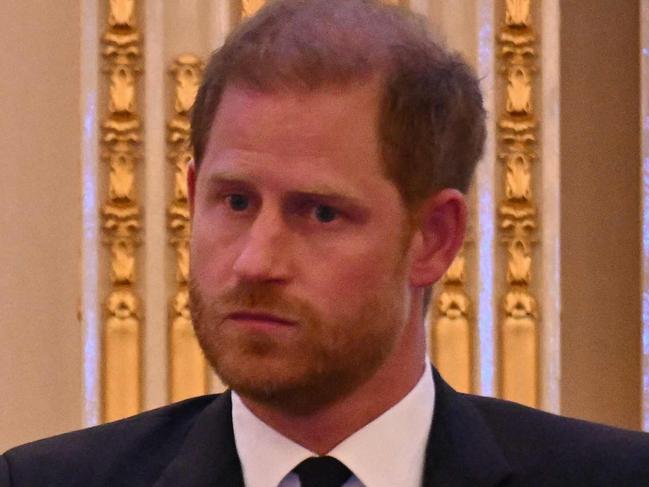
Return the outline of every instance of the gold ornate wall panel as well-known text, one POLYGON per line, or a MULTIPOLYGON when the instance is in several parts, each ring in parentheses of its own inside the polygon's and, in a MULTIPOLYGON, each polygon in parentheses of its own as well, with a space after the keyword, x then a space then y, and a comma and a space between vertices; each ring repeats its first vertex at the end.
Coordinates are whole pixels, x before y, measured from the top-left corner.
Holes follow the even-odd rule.
MULTIPOLYGON (((642 427, 644 431, 649 432, 649 291, 649 248, 645 245, 642 250, 642 279, 641 283, 643 299, 642 304, 642 367, 643 384, 642 389, 642 427)), ((641 120, 649 120, 649 0, 643 0, 640 5, 640 46, 642 54, 640 66, 640 78, 641 120)), ((644 124, 641 131, 642 183, 641 189, 642 207, 642 238, 643 242, 649 241, 649 124, 644 124)))
MULTIPOLYGON (((266 0, 241 0, 241 10, 242 18, 245 18, 257 12, 266 2, 266 0)), ((382 0, 386 3, 396 5, 401 5, 408 6, 408 0, 382 0)))
POLYGON ((170 243, 176 251, 175 276, 177 288, 170 307, 169 344, 170 355, 169 362, 169 380, 170 400, 175 401, 198 395, 205 394, 208 390, 208 374, 206 362, 194 333, 189 308, 188 286, 190 222, 187 183, 187 168, 192 156, 190 141, 190 128, 189 111, 194 101, 202 77, 203 63, 196 55, 181 55, 174 63, 171 70, 175 88, 174 115, 168 126, 168 157, 173 167, 173 198, 168 210, 168 226, 170 234, 170 243))
MULTIPOLYGON (((485 377, 496 375, 500 396, 537 406, 539 385, 538 358, 539 339, 537 303, 531 289, 532 247, 537 224, 531 190, 536 122, 533 112, 532 99, 535 48, 530 15, 531 1, 502 1, 500 11, 505 18, 503 27, 496 37, 501 56, 499 67, 505 75, 505 95, 498 130, 498 155, 503 162, 504 196, 496 216, 500 227, 498 237, 505 243, 507 276, 495 292, 503 291, 500 320, 489 319, 498 332, 497 346, 481 331, 485 308, 480 293, 481 286, 499 282, 498 271, 488 284, 482 283, 477 269, 485 256, 477 251, 480 241, 477 234, 465 247, 439 284, 429 310, 431 354, 436 365, 457 390, 494 393, 485 377), (498 347, 496 366, 482 345, 487 342, 498 347), (486 375, 479 371, 486 367, 493 371, 486 375)), ((108 84, 107 115, 102 125, 102 154, 109 167, 107 199, 102 210, 104 238, 110 251, 110 283, 103 326, 102 397, 103 419, 110 420, 133 414, 143 407, 142 366, 144 359, 141 305, 136 292, 136 250, 140 242, 141 215, 136 194, 136 171, 141 153, 141 119, 137 110, 138 82, 141 59, 140 37, 135 16, 137 4, 134 0, 107 0, 108 26, 103 40, 108 84)), ((161 301, 168 299, 168 321, 165 326, 167 351, 162 344, 156 351, 156 360, 146 357, 146 363, 158 363, 161 372, 156 394, 174 401, 208 392, 218 383, 210 372, 195 338, 188 308, 188 241, 190 229, 186 182, 187 165, 190 158, 188 111, 192 104, 203 69, 202 57, 208 48, 181 36, 187 46, 183 48, 200 56, 165 53, 167 59, 176 59, 171 67, 173 98, 168 102, 173 108, 167 124, 166 144, 161 140, 154 145, 166 153, 173 170, 170 197, 162 196, 158 205, 167 211, 167 237, 174 252, 173 267, 175 275, 171 289, 160 292, 161 301)), ((262 0, 239 0, 220 13, 229 27, 230 20, 253 14, 266 3, 262 0)), ((386 0, 387 4, 420 5, 424 2, 386 0)), ((454 4, 448 0, 445 7, 454 12, 454 4)), ((164 91, 164 81, 159 81, 160 90, 164 91)), ((160 113, 160 127, 166 117, 160 113)))
POLYGON ((111 421, 137 413, 141 406, 141 328, 139 300, 135 289, 136 277, 136 249, 140 242, 140 210, 136 199, 135 168, 140 159, 141 125, 137 110, 137 79, 140 73, 140 61, 141 57, 140 38, 136 22, 136 5, 134 0, 109 0, 107 29, 102 39, 106 73, 108 82, 108 100, 107 115, 102 124, 102 158, 109 166, 107 202, 102 206, 102 217, 104 241, 109 248, 110 290, 105 303, 105 315, 103 335, 103 420, 111 421))
POLYGON ((436 366, 449 384, 457 390, 463 392, 471 392, 473 367, 472 350, 473 321, 470 298, 466 291, 466 256, 463 248, 444 276, 441 282, 442 287, 437 297, 435 306, 431 306, 429 312, 429 320, 432 324, 431 331, 431 355, 436 366))
POLYGON ((265 4, 266 0, 241 0, 241 9, 242 19, 253 15, 265 4))
POLYGON ((500 325, 500 394, 504 398, 537 407, 539 384, 539 330, 537 302, 532 293, 532 274, 533 248, 537 219, 532 190, 532 164, 536 158, 535 148, 537 122, 533 105, 533 79, 536 68, 535 60, 536 52, 531 12, 531 0, 507 0, 505 4, 505 20, 498 37, 501 61, 501 69, 506 81, 505 108, 499 122, 499 158, 504 164, 504 199, 499 206, 500 234, 507 251, 506 290, 502 305, 503 314, 500 325))

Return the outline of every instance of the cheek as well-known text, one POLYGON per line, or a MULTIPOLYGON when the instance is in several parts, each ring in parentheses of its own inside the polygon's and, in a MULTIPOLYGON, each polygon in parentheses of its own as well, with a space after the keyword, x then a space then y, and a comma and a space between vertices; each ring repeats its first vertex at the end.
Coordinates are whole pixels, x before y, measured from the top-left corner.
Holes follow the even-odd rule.
POLYGON ((309 271, 314 284, 313 288, 316 299, 327 302, 328 308, 334 310, 338 308, 357 308, 362 306, 370 299, 385 295, 388 289, 392 290, 399 286, 398 277, 395 273, 396 258, 394 254, 387 255, 373 254, 368 252, 348 258, 338 256, 322 260, 318 266, 312 266, 309 271))
POLYGON ((228 268, 232 268, 234 257, 232 257, 234 245, 232 241, 228 241, 224 236, 209 226, 198 220, 193 223, 190 241, 190 267, 192 278, 202 280, 206 278, 212 280, 216 277, 222 276, 228 268))

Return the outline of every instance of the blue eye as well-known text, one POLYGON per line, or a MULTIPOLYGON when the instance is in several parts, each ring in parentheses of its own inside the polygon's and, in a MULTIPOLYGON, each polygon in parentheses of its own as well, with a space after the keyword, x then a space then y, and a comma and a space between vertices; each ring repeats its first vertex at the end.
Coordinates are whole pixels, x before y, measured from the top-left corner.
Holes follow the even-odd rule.
POLYGON ((324 223, 328 223, 334 220, 338 217, 338 213, 336 209, 326 205, 319 205, 315 207, 314 215, 318 221, 324 223))
POLYGON ((246 196, 238 194, 233 194, 226 197, 226 201, 228 205, 232 210, 237 211, 244 211, 249 208, 250 202, 246 196))

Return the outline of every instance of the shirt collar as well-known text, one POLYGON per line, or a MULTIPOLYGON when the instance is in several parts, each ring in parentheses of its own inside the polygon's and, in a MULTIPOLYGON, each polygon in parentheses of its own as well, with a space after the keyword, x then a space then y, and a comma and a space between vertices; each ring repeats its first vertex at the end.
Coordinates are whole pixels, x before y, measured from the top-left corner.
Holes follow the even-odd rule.
MULTIPOLYGON (((419 486, 422 481, 426 444, 432 423, 435 393, 430 364, 426 362, 425 370, 415 387, 398 403, 335 447, 329 454, 344 463, 365 486, 419 486)), ((236 446, 241 463, 245 483, 247 487, 275 486, 300 462, 315 454, 277 432, 257 418, 243 403, 234 391, 232 397, 233 426, 236 446)))

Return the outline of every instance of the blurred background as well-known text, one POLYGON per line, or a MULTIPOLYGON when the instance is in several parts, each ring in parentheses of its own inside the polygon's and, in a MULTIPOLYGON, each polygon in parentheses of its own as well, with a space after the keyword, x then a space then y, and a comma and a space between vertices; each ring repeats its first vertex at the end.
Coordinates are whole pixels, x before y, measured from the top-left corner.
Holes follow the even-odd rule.
MULTIPOLYGON (((7 0, 0 3, 0 169, 0 451, 24 442, 122 417, 187 397, 221 390, 224 386, 207 368, 194 339, 186 302, 188 218, 184 176, 189 155, 187 116, 208 55, 241 20, 265 3, 261 0, 7 0)), ((398 3, 425 16, 447 46, 462 53, 481 78, 489 120, 487 146, 470 193, 472 220, 463 251, 433 294, 427 319, 430 354, 446 378, 459 390, 506 398, 550 411, 633 429, 649 429, 649 307, 643 313, 643 298, 648 291, 649 209, 645 202, 649 179, 649 2, 645 0, 406 0, 398 3)))

